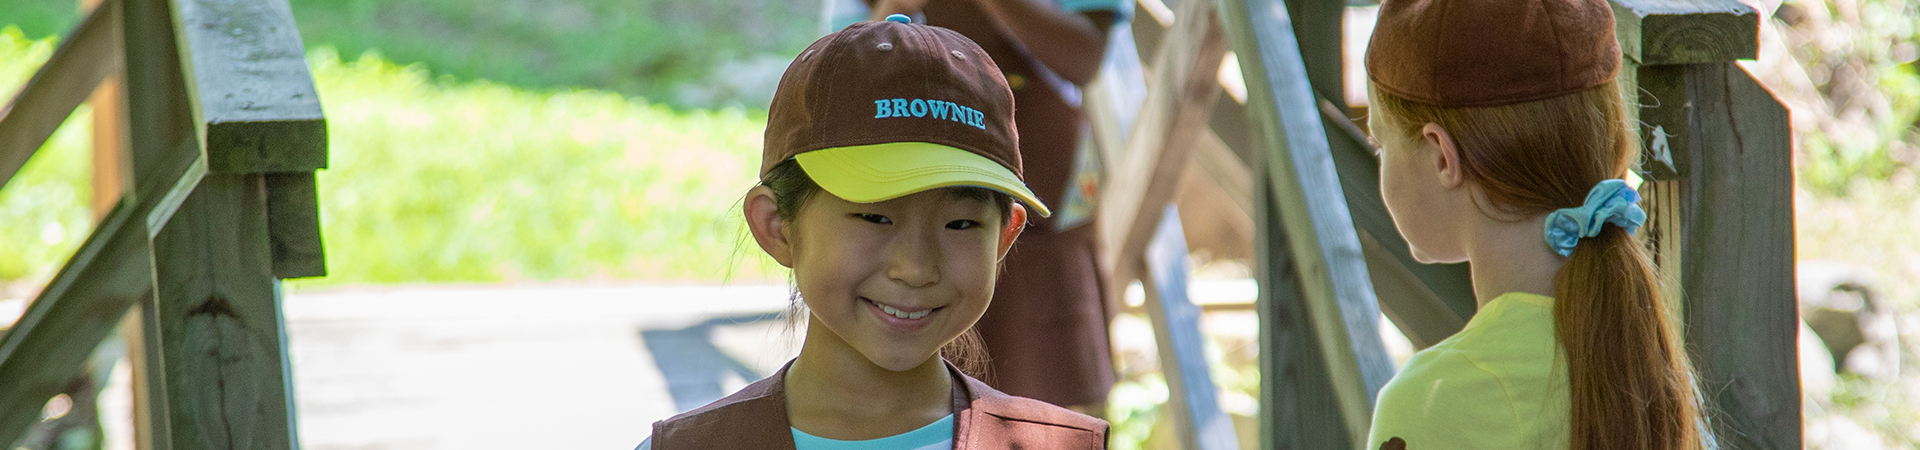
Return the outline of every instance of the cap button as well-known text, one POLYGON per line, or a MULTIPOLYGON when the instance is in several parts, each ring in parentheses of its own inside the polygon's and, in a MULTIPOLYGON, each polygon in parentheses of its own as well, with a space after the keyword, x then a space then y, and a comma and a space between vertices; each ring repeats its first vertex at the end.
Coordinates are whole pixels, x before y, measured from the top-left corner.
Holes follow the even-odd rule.
POLYGON ((911 20, 909 16, 902 14, 894 14, 887 16, 885 20, 889 22, 904 23, 911 23, 911 20))

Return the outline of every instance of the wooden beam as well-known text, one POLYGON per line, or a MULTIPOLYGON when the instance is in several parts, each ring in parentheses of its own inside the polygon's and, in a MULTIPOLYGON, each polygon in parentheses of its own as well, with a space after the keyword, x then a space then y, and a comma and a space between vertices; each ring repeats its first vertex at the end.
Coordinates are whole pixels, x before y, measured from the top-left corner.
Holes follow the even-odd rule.
MULTIPOLYGON (((1274 205, 1265 214, 1278 217, 1277 226, 1262 226, 1262 244, 1271 247, 1283 244, 1288 253, 1263 255, 1261 301, 1303 305, 1307 329, 1298 331, 1316 346, 1327 376, 1325 389, 1333 393, 1334 408, 1302 411, 1300 417, 1323 414, 1338 418, 1339 447, 1350 447, 1364 441, 1370 422, 1374 396, 1394 372, 1377 331, 1379 311, 1346 197, 1330 188, 1342 185, 1327 136, 1285 4, 1277 0, 1221 0, 1222 20, 1240 62, 1249 90, 1249 105, 1263 152, 1267 182, 1263 187, 1274 205), (1283 268, 1280 261, 1290 259, 1293 279, 1287 281, 1283 268)), ((1282 373, 1287 367, 1283 362, 1263 359, 1263 373, 1282 373)), ((1278 406, 1279 398, 1263 398, 1263 413, 1278 406)), ((1262 344, 1262 353, 1281 343, 1266 339, 1262 344)), ((1280 382, 1281 377, 1263 378, 1263 385, 1280 382)), ((1264 323, 1275 328, 1294 324, 1264 323)))
POLYGON ((278 282, 274 277, 268 229, 266 187, 262 174, 213 174, 206 178, 153 240, 154 259, 166 262, 156 267, 160 354, 165 363, 165 392, 173 449, 296 449, 293 400, 278 282))
POLYGON ((0 442, 13 442, 38 418, 43 404, 76 376, 84 373, 83 363, 100 341, 114 330, 129 307, 151 292, 153 284, 153 260, 149 245, 149 221, 157 217, 164 223, 164 213, 178 205, 168 204, 183 196, 169 195, 169 191, 190 190, 205 173, 205 160, 173 160, 168 168, 156 169, 167 175, 144 180, 137 191, 148 195, 124 197, 22 315, 21 319, 0 339, 0 386, 9 386, 0 390, 0 442))
POLYGON ((46 62, 0 112, 0 188, 4 187, 106 77, 120 70, 120 1, 112 0, 105 3, 86 17, 73 33, 63 40, 46 62))
POLYGON ((1723 445, 1729 448, 1801 448, 1801 401, 1797 359, 1798 312, 1795 292, 1793 187, 1791 133, 1786 108, 1744 70, 1734 63, 1696 64, 1685 67, 1688 104, 1692 106, 1693 129, 1688 158, 1692 161, 1680 188, 1684 258, 1681 269, 1685 301, 1686 342, 1713 416, 1712 424, 1723 445))
MULTIPOLYGON (((1364 444, 1364 435, 1356 437, 1343 409, 1328 356, 1313 324, 1310 308, 1302 294, 1301 269, 1296 263, 1279 207, 1273 200, 1272 189, 1261 188, 1254 191, 1258 231, 1255 236, 1255 279, 1259 286, 1255 307, 1259 318, 1260 430, 1262 449, 1351 449, 1364 444)), ((1261 172, 1256 180, 1261 187, 1270 184, 1267 174, 1261 172)))
POLYGON ((273 274, 279 279, 326 276, 325 254, 321 238, 317 188, 314 173, 310 172, 265 173, 269 234, 271 242, 273 274))
POLYGON ((1187 245, 1192 252, 1207 254, 1214 259, 1251 260, 1254 229, 1252 195, 1254 188, 1251 169, 1209 131, 1203 131, 1192 150, 1191 161, 1182 176, 1174 202, 1179 208, 1187 245))
MULTIPOLYGON (((1298 40, 1309 83, 1318 98, 1341 99, 1345 98, 1344 55, 1344 22, 1347 0, 1285 0, 1289 17, 1296 35, 1304 38, 1298 40)), ((1336 107, 1345 112, 1344 101, 1336 107)))
POLYGON ((196 130, 209 154, 210 168, 217 173, 308 172, 326 167, 326 126, 316 90, 307 66, 303 46, 286 0, 243 1, 213 0, 177 0, 172 3, 178 23, 178 45, 183 72, 192 102, 196 130))
POLYGON ((1727 62, 1739 59, 1757 58, 1758 44, 1759 13, 1751 7, 1737 0, 1610 0, 1616 23, 1616 35, 1620 42, 1623 55, 1628 61, 1644 65, 1655 65, 1727 62))
POLYGON ((1182 448, 1205 450, 1239 449, 1231 418, 1220 408, 1217 387, 1212 380, 1210 367, 1206 360, 1205 341, 1200 322, 1201 309, 1189 299, 1187 291, 1188 253, 1177 209, 1170 205, 1165 208, 1147 253, 1147 272, 1141 279, 1145 293, 1145 305, 1154 329, 1162 370, 1170 390, 1168 409, 1182 448))
POLYGON ((1124 286, 1138 276, 1144 251, 1158 221, 1157 213, 1171 200, 1192 144, 1208 121, 1206 115, 1220 91, 1216 75, 1227 47, 1210 1, 1194 0, 1181 4, 1175 23, 1163 40, 1147 81, 1147 93, 1126 144, 1126 148, 1101 189, 1098 225, 1103 243, 1102 264, 1108 270, 1111 292, 1122 292, 1124 286))

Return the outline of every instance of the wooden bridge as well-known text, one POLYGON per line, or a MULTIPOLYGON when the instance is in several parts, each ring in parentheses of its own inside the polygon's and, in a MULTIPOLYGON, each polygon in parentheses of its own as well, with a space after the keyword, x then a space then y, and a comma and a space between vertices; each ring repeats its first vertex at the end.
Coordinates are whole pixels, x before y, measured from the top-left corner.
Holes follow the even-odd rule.
MULTIPOLYGON (((119 326, 130 336, 140 448, 274 449, 298 447, 278 279, 324 275, 313 172, 326 166, 326 125, 286 0, 102 0, 0 115, 0 189, 78 105, 92 96, 99 131, 97 184, 109 199, 93 234, 0 341, 0 442, 14 442, 38 420, 42 406, 82 373, 86 356, 119 326)), ((1103 80, 1088 88, 1087 105, 1107 181, 1098 195, 1106 261, 1118 286, 1138 280, 1145 286, 1183 447, 1212 450, 1238 446, 1200 351, 1199 308, 1186 298, 1188 243, 1253 260, 1260 288, 1262 448, 1356 448, 1364 441, 1375 393, 1393 374, 1374 319, 1382 313, 1422 349, 1460 329, 1475 309, 1465 266, 1414 264, 1380 201, 1376 161, 1345 92, 1342 29, 1347 0, 1141 0, 1133 27, 1119 29, 1103 80)), ((1679 303, 1674 306, 1721 444, 1727 448, 1800 448, 1800 400, 1796 368, 1790 149, 1785 110, 1734 61, 1756 57, 1759 14, 1734 0, 1613 0, 1624 57, 1623 94, 1637 101, 1649 222, 1642 232, 1679 303)))

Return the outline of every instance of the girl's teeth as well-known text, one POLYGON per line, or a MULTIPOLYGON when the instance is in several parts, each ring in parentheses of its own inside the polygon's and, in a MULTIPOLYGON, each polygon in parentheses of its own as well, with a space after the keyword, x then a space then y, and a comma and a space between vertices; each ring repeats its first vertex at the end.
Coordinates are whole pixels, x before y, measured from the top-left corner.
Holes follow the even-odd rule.
POLYGON ((893 316, 904 319, 917 319, 922 318, 930 314, 931 310, 922 311, 910 313, 904 312, 895 308, 882 304, 874 303, 881 308, 886 313, 893 316))

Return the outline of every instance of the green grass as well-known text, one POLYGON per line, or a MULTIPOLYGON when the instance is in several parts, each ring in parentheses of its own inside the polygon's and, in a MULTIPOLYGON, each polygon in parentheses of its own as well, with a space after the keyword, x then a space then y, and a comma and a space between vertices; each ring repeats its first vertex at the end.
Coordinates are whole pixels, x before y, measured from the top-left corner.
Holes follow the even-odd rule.
POLYGON ((739 254, 743 277, 764 278, 757 248, 742 249, 737 199, 755 182, 765 114, 738 109, 680 112, 664 106, 601 91, 533 92, 495 83, 435 80, 418 67, 397 66, 371 54, 347 63, 321 50, 309 58, 329 122, 332 168, 320 173, 322 223, 332 275, 319 283, 483 282, 514 280, 635 279, 712 281, 726 276, 739 254))
MULTIPOLYGON (((727 70, 729 63, 767 59, 788 60, 817 37, 820 2, 811 0, 289 0, 302 39, 310 48, 331 47, 350 58, 377 49, 389 60, 404 64, 423 63, 436 74, 536 88, 586 87, 653 99, 685 107, 708 107, 735 104, 764 107, 757 94, 727 92, 687 95, 687 87, 708 88, 712 79, 740 76, 727 70)), ((0 26, 15 22, 32 38, 64 35, 79 19, 76 0, 7 0, 0 3, 0 26)))
MULTIPOLYGON (((331 168, 319 172, 321 218, 330 276, 295 283, 295 287, 405 283, 484 283, 504 281, 626 279, 711 282, 733 277, 754 280, 776 279, 772 264, 744 236, 737 205, 740 196, 755 182, 765 118, 762 112, 738 109, 684 111, 609 92, 588 90, 532 91, 494 83, 435 78, 419 66, 399 66, 372 54, 344 62, 326 49, 313 52, 309 60, 328 120, 331 168)), ((89 226, 90 120, 83 109, 0 194, 0 255, 0 280, 42 284, 84 238, 89 226)), ((0 30, 0 92, 13 92, 50 53, 53 39, 28 40, 16 29, 0 30)))

